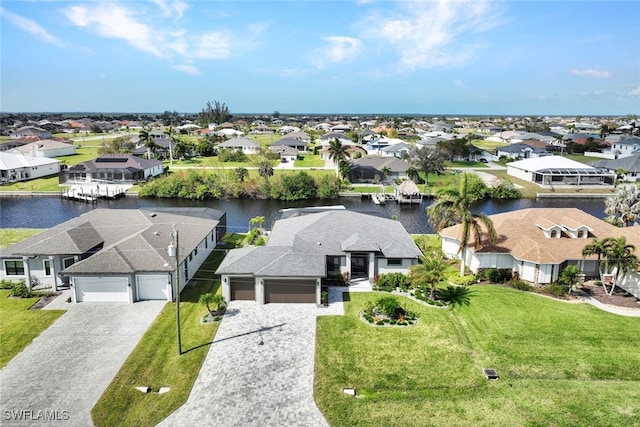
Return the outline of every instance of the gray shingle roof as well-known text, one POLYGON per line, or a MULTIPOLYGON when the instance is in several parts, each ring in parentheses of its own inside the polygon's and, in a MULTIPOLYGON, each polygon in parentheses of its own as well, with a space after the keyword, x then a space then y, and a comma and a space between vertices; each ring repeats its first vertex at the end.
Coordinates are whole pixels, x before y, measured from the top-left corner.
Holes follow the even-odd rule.
POLYGON ((326 255, 340 256, 353 251, 378 252, 388 258, 417 258, 422 254, 399 221, 343 210, 331 210, 323 212, 313 212, 276 221, 266 246, 231 250, 218 268, 215 274, 251 274, 263 276, 321 277, 326 274, 326 255))

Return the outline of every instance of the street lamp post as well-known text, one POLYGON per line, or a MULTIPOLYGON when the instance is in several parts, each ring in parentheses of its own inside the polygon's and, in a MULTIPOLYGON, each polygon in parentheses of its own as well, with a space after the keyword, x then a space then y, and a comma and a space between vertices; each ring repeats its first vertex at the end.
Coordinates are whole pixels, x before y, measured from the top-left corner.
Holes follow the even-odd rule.
POLYGON ((177 341, 178 354, 181 355, 181 342, 180 319, 180 286, 179 251, 179 239, 178 230, 174 228, 172 235, 174 239, 174 243, 170 244, 168 248, 168 255, 175 258, 175 287, 176 309, 176 319, 177 341))

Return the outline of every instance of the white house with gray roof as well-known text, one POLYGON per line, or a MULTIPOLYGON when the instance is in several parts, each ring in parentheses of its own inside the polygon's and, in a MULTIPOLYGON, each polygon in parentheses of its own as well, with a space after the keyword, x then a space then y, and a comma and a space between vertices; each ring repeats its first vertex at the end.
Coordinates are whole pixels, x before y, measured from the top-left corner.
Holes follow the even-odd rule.
POLYGON ((395 272, 408 273, 410 267, 418 262, 421 252, 399 221, 392 220, 341 209, 323 211, 297 211, 293 215, 275 222, 266 246, 250 247, 230 250, 216 272, 222 279, 222 290, 225 300, 253 300, 259 303, 320 303, 322 279, 346 273, 353 279, 359 278, 372 280, 378 274, 395 272))
POLYGON ((38 283, 51 286, 54 291, 62 287, 71 286, 73 302, 133 302, 143 300, 170 300, 174 298, 175 281, 178 276, 181 290, 185 286, 222 238, 226 228, 226 213, 208 208, 155 208, 151 209, 96 209, 13 245, 0 249, 0 279, 15 281, 24 280, 29 288, 38 283), (168 247, 174 243, 174 232, 178 233, 179 252, 177 256, 169 256, 168 247))
POLYGON ((216 148, 222 149, 239 150, 246 154, 255 154, 259 153, 260 149, 260 144, 254 140, 244 137, 235 137, 237 138, 232 138, 221 143, 216 148))

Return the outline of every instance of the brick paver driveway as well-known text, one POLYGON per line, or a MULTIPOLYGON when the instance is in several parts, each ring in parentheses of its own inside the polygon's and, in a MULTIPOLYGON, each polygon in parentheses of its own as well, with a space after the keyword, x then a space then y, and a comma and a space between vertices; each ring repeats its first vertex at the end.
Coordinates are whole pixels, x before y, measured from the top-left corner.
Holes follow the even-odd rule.
POLYGON ((37 425, 92 426, 90 411, 135 346, 165 304, 165 301, 145 301, 133 304, 113 303, 84 303, 63 305, 69 311, 64 314, 10 362, 0 373, 0 425, 37 425))
POLYGON ((232 301, 220 326, 186 404, 161 423, 166 426, 308 426, 328 426, 314 402, 313 391, 316 315, 319 309, 313 304, 273 304, 261 305, 247 301, 232 301))

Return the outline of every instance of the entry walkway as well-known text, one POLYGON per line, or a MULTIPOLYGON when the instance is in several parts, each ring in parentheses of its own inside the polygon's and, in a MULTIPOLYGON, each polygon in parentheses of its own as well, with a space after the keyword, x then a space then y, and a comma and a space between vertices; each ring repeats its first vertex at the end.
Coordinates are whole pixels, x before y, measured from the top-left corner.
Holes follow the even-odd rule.
POLYGON ((638 309, 619 307, 605 304, 593 298, 583 291, 578 292, 580 298, 585 302, 595 307, 607 312, 623 316, 632 317, 640 317, 640 308, 638 309))
POLYGON ((231 301, 186 404, 162 422, 160 426, 292 426, 323 427, 328 425, 315 403, 313 396, 316 318, 317 313, 323 309, 311 304, 272 304, 260 305, 250 301, 231 301))

